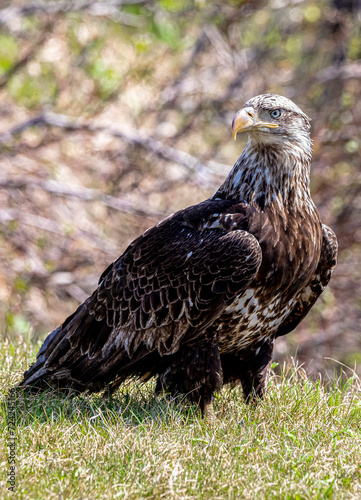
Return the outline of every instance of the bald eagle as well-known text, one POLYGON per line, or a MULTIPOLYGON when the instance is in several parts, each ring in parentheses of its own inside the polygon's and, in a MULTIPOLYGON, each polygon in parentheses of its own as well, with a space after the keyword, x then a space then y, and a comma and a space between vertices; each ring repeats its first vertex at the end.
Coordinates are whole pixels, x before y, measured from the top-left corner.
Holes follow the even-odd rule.
POLYGON ((49 334, 38 353, 36 361, 25 373, 20 386, 42 388, 51 385, 85 391, 114 390, 130 376, 145 381, 156 377, 156 391, 167 390, 172 394, 185 394, 204 413, 222 384, 241 382, 246 401, 264 396, 275 339, 292 331, 306 315, 328 283, 336 263, 337 241, 333 231, 321 223, 320 216, 311 197, 309 185, 312 148, 309 118, 290 100, 279 95, 267 94, 251 98, 236 114, 232 123, 233 138, 239 132, 248 132, 247 145, 223 184, 209 199, 174 213, 143 233, 102 274, 97 288, 62 325, 49 334))

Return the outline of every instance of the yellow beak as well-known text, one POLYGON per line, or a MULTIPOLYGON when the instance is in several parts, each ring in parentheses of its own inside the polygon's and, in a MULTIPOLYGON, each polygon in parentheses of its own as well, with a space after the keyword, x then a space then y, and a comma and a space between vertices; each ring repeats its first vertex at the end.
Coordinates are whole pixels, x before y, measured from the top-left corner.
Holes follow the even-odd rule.
POLYGON ((255 116, 256 114, 254 108, 248 107, 250 108, 243 108, 237 112, 232 121, 232 136, 235 141, 238 132, 243 132, 247 131, 251 129, 264 127, 267 128, 278 128, 278 125, 275 123, 264 122, 260 121, 256 122, 255 116))
POLYGON ((254 112, 253 108, 243 108, 237 112, 232 121, 232 135, 234 140, 236 140, 237 132, 243 132, 252 127, 255 123, 254 118, 254 112))

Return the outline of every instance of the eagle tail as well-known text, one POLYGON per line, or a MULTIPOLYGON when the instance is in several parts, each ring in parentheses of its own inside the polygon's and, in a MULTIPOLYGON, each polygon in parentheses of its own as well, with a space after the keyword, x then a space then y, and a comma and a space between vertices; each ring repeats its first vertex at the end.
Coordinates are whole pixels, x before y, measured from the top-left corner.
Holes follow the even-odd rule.
POLYGON ((112 392, 127 378, 132 376, 141 377, 146 373, 155 373, 156 365, 154 357, 145 346, 140 347, 132 358, 123 347, 119 345, 112 339, 113 327, 108 325, 106 319, 97 320, 95 316, 89 312, 87 300, 60 326, 50 333, 39 350, 36 361, 25 373, 19 387, 34 390, 41 390, 51 387, 74 390, 81 392, 85 391, 94 392, 105 389, 108 383, 112 383, 109 388, 112 392))
POLYGON ((111 333, 112 327, 108 326, 105 319, 97 321, 94 315, 90 314, 85 301, 71 316, 66 319, 64 323, 49 334, 38 352, 36 361, 24 374, 23 379, 20 383, 19 387, 38 389, 44 389, 50 386, 65 387, 81 391, 88 389, 96 391, 101 384, 93 382, 99 377, 99 372, 105 360, 101 358, 101 349, 111 333))
POLYGON ((48 371, 44 366, 46 361, 45 351, 49 345, 58 334, 61 327, 58 327, 48 335, 41 348, 38 353, 35 363, 30 366, 28 370, 24 373, 23 378, 19 385, 21 387, 32 386, 36 387, 40 387, 41 382, 45 381, 45 378, 48 371))

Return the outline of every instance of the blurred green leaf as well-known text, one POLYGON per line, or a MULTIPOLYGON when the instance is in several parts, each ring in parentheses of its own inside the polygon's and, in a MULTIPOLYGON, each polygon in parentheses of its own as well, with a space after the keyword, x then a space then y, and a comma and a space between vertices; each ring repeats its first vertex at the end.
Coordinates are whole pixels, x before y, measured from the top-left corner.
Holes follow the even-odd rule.
POLYGON ((169 17, 164 14, 160 14, 154 18, 152 31, 156 37, 174 49, 178 49, 182 47, 182 42, 179 30, 175 23, 169 17))
POLYGON ((58 93, 58 86, 52 66, 46 63, 33 63, 37 67, 32 76, 27 72, 21 72, 13 76, 10 80, 8 86, 9 93, 14 100, 19 104, 29 109, 35 108, 47 104, 54 103, 58 93))
POLYGON ((345 150, 346 152, 351 154, 354 153, 358 151, 360 147, 360 143, 358 138, 351 138, 345 145, 345 150))
POLYGON ((28 290, 29 286, 29 280, 28 280, 22 276, 17 276, 15 280, 14 281, 14 289, 18 292, 24 292, 28 290))
POLYGON ((15 333, 23 335, 28 333, 31 327, 29 323, 26 318, 22 315, 15 314, 12 312, 8 312, 6 315, 6 324, 8 332, 12 333, 15 332, 15 333))
POLYGON ((88 67, 88 72, 91 77, 97 82, 98 86, 99 97, 102 99, 106 99, 118 88, 122 78, 121 76, 115 69, 105 65, 99 58, 93 64, 88 67))
POLYGON ((166 10, 173 12, 176 12, 184 10, 190 5, 191 5, 191 2, 187 0, 160 0, 160 6, 166 10))
POLYGON ((16 61, 18 54, 18 45, 14 38, 8 35, 0 33, 0 75, 6 73, 13 66, 16 61))
POLYGON ((308 22, 313 23, 317 22, 320 18, 321 16, 321 9, 316 5, 307 5, 304 10, 304 17, 308 22))

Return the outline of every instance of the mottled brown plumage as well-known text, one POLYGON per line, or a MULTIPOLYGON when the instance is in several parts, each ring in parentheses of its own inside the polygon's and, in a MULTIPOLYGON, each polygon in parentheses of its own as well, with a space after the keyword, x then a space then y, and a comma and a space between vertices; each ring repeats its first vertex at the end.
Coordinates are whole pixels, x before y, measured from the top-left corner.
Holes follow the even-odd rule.
POLYGON ((309 191, 311 148, 309 119, 293 102, 281 96, 268 94, 254 97, 237 113, 232 125, 234 137, 238 131, 248 131, 248 143, 225 182, 210 199, 169 216, 131 243, 122 256, 109 266, 100 279, 98 288, 65 322, 48 336, 40 350, 35 364, 26 372, 21 385, 42 387, 47 384, 97 392, 108 385, 112 391, 127 378, 133 376, 146 380, 157 377, 157 391, 168 389, 174 394, 186 394, 204 410, 223 383, 241 382, 246 400, 264 394, 275 339, 292 331, 308 312, 327 284, 336 263, 337 243, 334 233, 322 223, 309 191))

